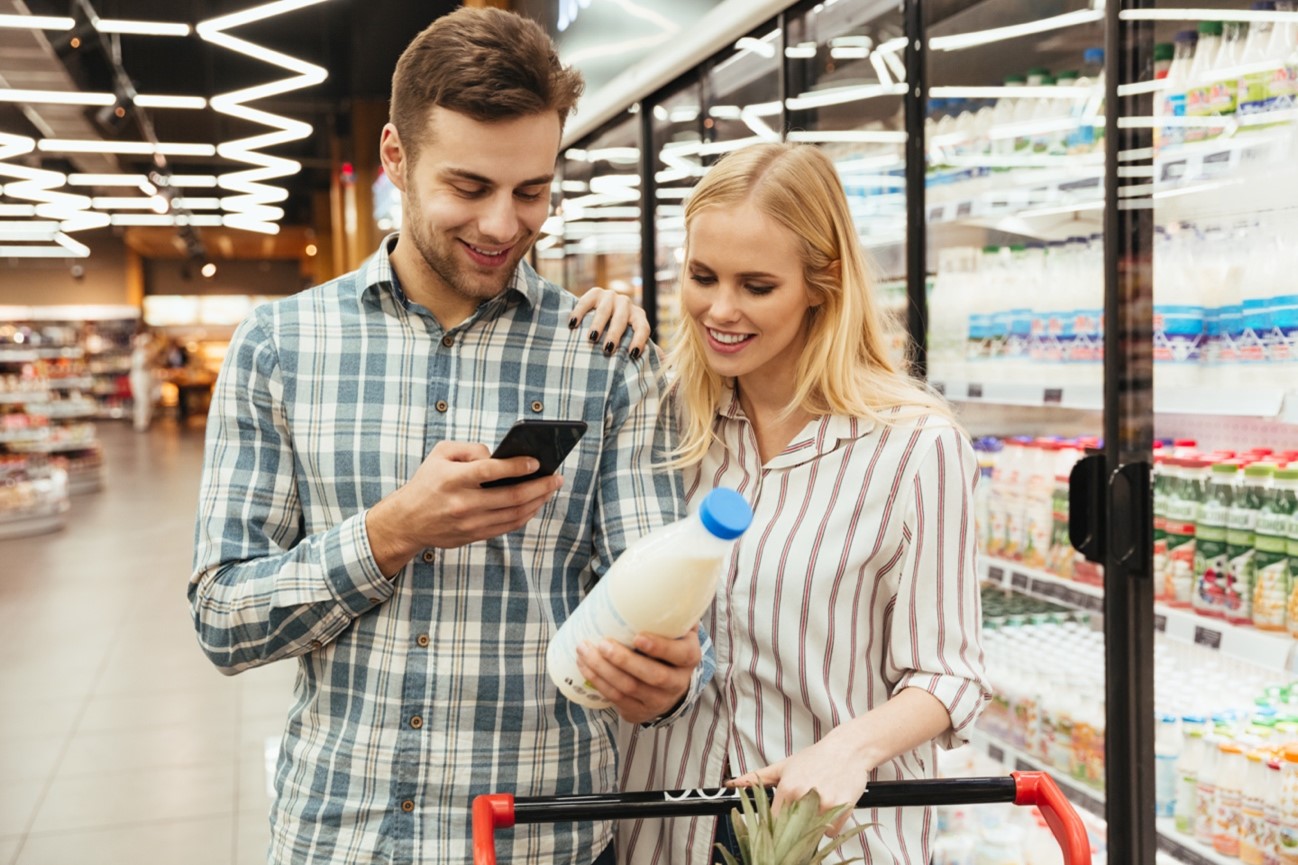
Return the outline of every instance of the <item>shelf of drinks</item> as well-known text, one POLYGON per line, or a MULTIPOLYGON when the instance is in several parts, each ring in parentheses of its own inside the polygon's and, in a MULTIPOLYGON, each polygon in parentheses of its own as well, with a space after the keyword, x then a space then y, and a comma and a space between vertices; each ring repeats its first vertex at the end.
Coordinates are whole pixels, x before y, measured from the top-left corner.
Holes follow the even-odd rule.
POLYGON ((60 440, 39 439, 41 440, 9 443, 8 447, 14 452, 32 454, 62 454, 96 450, 100 447, 96 439, 60 440))
MULTIPOLYGON (((1194 414, 1277 419, 1287 423, 1298 423, 1298 392, 1279 385, 1243 388, 1219 386, 1187 387, 1154 387, 1154 411, 1163 414, 1194 414)), ((933 379, 929 384, 949 400, 956 402, 977 402, 988 404, 1101 411, 1103 407, 1103 390, 1101 385, 1072 384, 1046 385, 1038 383, 998 382, 981 382, 933 379)))
MULTIPOLYGON (((1010 217, 1023 220, 1093 211, 1098 222, 1104 199, 1102 152, 1069 153, 946 154, 932 151, 926 192, 927 222, 930 226, 967 222, 993 224, 1010 217)), ((1246 201, 1252 210, 1292 207, 1292 187, 1275 183, 1275 170, 1292 171, 1288 156, 1298 112, 1293 110, 1225 119, 1220 126, 1203 127, 1208 140, 1186 142, 1123 155, 1125 161, 1146 167, 1126 169, 1128 177, 1148 176, 1149 182, 1136 190, 1157 200, 1161 217, 1177 218, 1199 211, 1200 205, 1185 199, 1199 193, 1212 193, 1216 200, 1228 188, 1248 187, 1247 196, 1233 190, 1228 199, 1238 205, 1246 201)), ((1049 223, 1042 223, 1039 232, 1024 221, 1012 229, 1026 236, 1053 234, 1049 223)), ((1120 123, 1138 125, 1144 118, 1120 118, 1120 123)))
MULTIPOLYGON (((1104 793, 1092 788, 1034 756, 1026 754, 1012 745, 976 727, 971 734, 971 746, 1011 771, 1043 771, 1051 776, 1073 806, 1102 820, 1106 819, 1104 793)), ((1157 820, 1157 850, 1169 861, 1187 865, 1238 865, 1239 859, 1225 856, 1190 837, 1176 831, 1173 820, 1169 818, 1157 820)))
POLYGON ((11 404, 34 404, 47 402, 49 399, 48 391, 43 389, 38 391, 0 391, 0 405, 11 404))
MULTIPOLYGON (((1235 625, 1222 619, 1201 616, 1190 610, 1156 602, 1154 629, 1180 642, 1198 645, 1219 652, 1224 656, 1268 670, 1285 673, 1298 671, 1298 643, 1285 634, 1269 632, 1246 626, 1235 625)), ((1032 597, 1056 603, 1071 609, 1095 613, 1103 613, 1103 588, 1067 579, 1045 571, 1024 566, 1020 563, 981 555, 980 560, 986 582, 1032 597)))

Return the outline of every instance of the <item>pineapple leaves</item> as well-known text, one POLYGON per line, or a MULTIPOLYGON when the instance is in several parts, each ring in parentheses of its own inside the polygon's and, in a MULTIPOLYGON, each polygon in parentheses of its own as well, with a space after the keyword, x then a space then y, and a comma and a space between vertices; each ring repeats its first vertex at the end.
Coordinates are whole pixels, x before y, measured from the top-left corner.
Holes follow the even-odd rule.
MULTIPOLYGON (((740 808, 732 811, 730 817, 740 853, 738 861, 718 843, 718 849, 726 865, 820 865, 849 839, 862 831, 858 825, 836 836, 822 849, 818 849, 827 829, 851 809, 851 804, 844 804, 822 813, 819 794, 815 789, 785 805, 777 816, 772 816, 769 798, 763 788, 739 789, 740 808)), ((848 865, 861 859, 838 860, 837 865, 848 865)))

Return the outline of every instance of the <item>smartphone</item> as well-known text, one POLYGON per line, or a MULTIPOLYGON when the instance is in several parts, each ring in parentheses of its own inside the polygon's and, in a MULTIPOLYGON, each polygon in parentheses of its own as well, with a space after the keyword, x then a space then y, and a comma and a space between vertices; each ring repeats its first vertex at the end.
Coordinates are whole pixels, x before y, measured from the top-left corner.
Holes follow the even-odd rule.
POLYGON ((529 456, 538 460, 539 468, 531 474, 500 479, 483 483, 482 487, 495 487, 512 485, 553 474, 587 430, 587 424, 583 421, 532 419, 520 419, 510 428, 491 456, 497 460, 521 456, 529 456))

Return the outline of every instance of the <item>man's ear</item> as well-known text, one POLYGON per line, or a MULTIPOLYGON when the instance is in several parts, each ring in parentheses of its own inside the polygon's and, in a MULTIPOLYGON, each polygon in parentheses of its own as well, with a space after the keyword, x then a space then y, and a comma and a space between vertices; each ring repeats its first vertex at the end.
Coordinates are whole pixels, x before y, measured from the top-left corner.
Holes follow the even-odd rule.
POLYGON ((391 123, 386 123, 382 129, 379 148, 380 161, 385 173, 396 188, 405 193, 405 172, 407 160, 407 156, 396 127, 391 123))

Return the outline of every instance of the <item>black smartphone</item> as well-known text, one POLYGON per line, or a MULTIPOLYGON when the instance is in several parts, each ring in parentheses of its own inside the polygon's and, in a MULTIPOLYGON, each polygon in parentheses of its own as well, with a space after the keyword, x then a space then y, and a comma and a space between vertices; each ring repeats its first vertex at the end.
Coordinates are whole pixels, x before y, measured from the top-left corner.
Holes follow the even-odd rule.
POLYGON ((483 487, 509 486, 553 474, 587 430, 587 424, 583 421, 532 419, 520 419, 513 425, 492 454, 492 458, 503 459, 521 456, 529 456, 538 460, 539 468, 531 474, 500 479, 483 483, 483 487))

